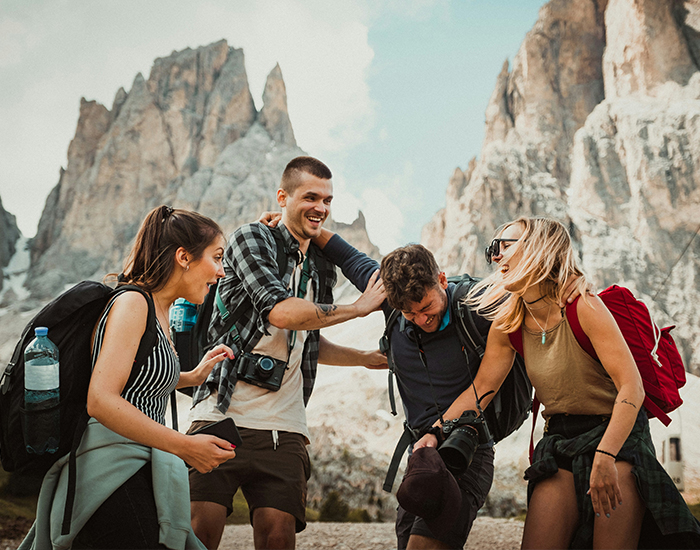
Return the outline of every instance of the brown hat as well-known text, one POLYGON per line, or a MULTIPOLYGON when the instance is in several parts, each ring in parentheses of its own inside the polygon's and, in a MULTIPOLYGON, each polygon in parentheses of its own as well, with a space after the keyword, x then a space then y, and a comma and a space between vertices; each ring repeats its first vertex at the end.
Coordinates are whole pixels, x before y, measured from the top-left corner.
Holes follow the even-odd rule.
POLYGON ((407 469, 397 493, 397 499, 402 508, 408 512, 422 518, 430 530, 437 535, 451 529, 458 517, 462 503, 461 491, 456 480, 446 467, 442 459, 435 448, 429 447, 424 447, 415 450, 409 459, 407 469))

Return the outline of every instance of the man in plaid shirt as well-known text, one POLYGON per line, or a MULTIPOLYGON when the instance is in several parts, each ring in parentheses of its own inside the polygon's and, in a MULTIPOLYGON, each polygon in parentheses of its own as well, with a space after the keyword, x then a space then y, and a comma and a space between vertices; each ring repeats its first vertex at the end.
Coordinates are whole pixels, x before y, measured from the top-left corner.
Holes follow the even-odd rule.
POLYGON ((376 271, 363 294, 351 305, 333 305, 332 287, 336 280, 335 267, 310 240, 317 236, 330 213, 332 194, 331 172, 322 162, 310 157, 296 157, 286 166, 276 197, 283 212, 277 238, 270 228, 260 223, 247 224, 237 229, 230 238, 224 258, 225 277, 218 284, 220 301, 213 314, 209 332, 209 342, 226 343, 234 350, 237 359, 220 362, 194 395, 191 431, 228 416, 235 420, 243 440, 236 457, 206 475, 190 470, 192 522, 196 534, 210 549, 218 547, 227 516, 232 512, 232 498, 240 486, 248 503, 256 548, 294 548, 295 533, 305 529, 306 488, 310 467, 306 446, 309 442, 305 411, 315 380, 317 363, 346 366, 359 365, 369 368, 386 368, 386 358, 378 351, 362 351, 333 344, 320 335, 319 329, 368 314, 379 308, 385 298, 383 285, 376 271), (270 358, 286 364, 279 389, 258 386, 256 364, 248 361, 249 353, 270 358), (278 266, 278 248, 281 244, 286 252, 286 266, 278 266), (235 330, 226 331, 226 318, 236 312, 235 330))

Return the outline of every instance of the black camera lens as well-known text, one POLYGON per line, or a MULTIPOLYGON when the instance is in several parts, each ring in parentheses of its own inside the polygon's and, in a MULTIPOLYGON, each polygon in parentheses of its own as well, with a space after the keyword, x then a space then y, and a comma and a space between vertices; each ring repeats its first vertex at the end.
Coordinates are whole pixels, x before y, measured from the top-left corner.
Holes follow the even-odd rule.
POLYGON ((479 436, 477 430, 471 426, 461 426, 452 430, 449 436, 443 444, 439 447, 438 452, 443 460, 448 470, 454 475, 458 475, 462 473, 467 469, 471 462, 475 452, 479 444, 479 436))
POLYGON ((272 359, 268 357, 261 357, 257 364, 256 369, 257 374, 262 378, 269 378, 273 371, 275 365, 272 359))

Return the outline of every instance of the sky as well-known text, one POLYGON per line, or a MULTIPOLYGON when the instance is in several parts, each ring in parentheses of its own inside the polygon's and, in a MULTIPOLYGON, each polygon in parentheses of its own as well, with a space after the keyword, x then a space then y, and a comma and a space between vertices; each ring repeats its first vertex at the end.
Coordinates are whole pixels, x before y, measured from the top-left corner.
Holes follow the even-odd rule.
POLYGON ((483 139, 484 112, 504 61, 512 61, 526 33, 534 26, 542 0, 165 0, 0 0, 0 198, 5 209, 16 216, 22 234, 33 237, 49 191, 57 184, 60 168, 66 165, 68 146, 75 132, 81 96, 110 107, 120 86, 129 91, 137 72, 147 78, 154 59, 188 47, 196 48, 225 38, 230 46, 244 49, 249 85, 259 110, 266 76, 279 62, 287 89, 289 114, 299 147, 328 164, 334 175, 333 217, 350 223, 361 209, 366 216, 369 235, 383 254, 407 242, 419 242, 422 228, 444 204, 448 181, 457 166, 464 169, 472 157, 479 155, 483 139))

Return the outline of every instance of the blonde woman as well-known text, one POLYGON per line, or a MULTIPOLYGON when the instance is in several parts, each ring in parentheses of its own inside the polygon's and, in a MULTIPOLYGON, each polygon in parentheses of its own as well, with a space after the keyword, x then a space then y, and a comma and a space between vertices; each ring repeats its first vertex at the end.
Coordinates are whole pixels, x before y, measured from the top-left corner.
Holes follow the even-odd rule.
MULTIPOLYGON (((515 352, 508 334, 522 330, 525 365, 539 401, 544 405, 545 435, 537 446, 531 467, 524 473, 528 483, 528 511, 522 542, 522 548, 637 548, 644 524, 644 542, 655 548, 699 547, 700 524, 695 520, 667 474, 656 460, 646 414, 642 407, 644 392, 641 377, 615 320, 600 299, 585 292, 588 282, 578 266, 566 227, 555 220, 523 217, 506 225, 499 235, 498 270, 475 287, 468 303, 493 320, 482 365, 472 387, 455 400, 444 417, 450 419, 459 417, 464 410, 476 410, 474 391, 481 396, 498 389, 511 367, 515 352), (600 363, 587 354, 578 344, 559 303, 565 303, 570 282, 583 295, 578 308, 580 324, 596 350, 600 363)), ((428 434, 416 446, 437 446, 436 436, 428 434)))

